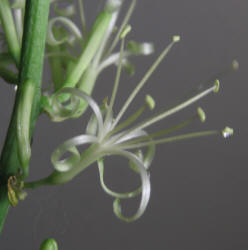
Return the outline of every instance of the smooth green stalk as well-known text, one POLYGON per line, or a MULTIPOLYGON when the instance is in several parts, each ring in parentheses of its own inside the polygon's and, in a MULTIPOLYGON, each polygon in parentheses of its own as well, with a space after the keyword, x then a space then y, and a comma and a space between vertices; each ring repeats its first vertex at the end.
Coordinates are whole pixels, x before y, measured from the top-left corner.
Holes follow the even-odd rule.
MULTIPOLYGON (((55 91, 59 90, 60 87, 64 80, 63 78, 64 74, 62 66, 62 62, 61 57, 55 56, 51 56, 53 57, 49 57, 49 61, 51 69, 51 75, 53 83, 54 89, 55 91)), ((59 53, 61 52, 60 45, 56 45, 58 46, 47 46, 47 50, 49 54, 50 51, 54 53, 59 53)))
POLYGON ((5 33, 8 45, 9 50, 12 56, 15 61, 16 65, 18 66, 20 62, 20 55, 21 49, 16 30, 13 18, 11 11, 10 5, 8 0, 1 0, 0 7, 0 18, 2 25, 3 29, 5 33))
POLYGON ((90 33, 89 38, 86 44, 83 49, 83 52, 79 59, 77 64, 67 78, 65 82, 65 86, 63 87, 75 87, 75 86, 78 82, 88 67, 93 58, 97 52, 101 44, 103 37, 104 37, 109 25, 110 21, 111 21, 112 13, 108 11, 102 11, 104 12, 100 13, 96 20, 90 33))
POLYGON ((28 175, 29 163, 31 155, 30 138, 30 127, 31 117, 32 107, 35 91, 35 85, 33 81, 27 80, 27 81, 23 83, 23 90, 20 95, 19 103, 17 113, 17 134, 18 152, 21 165, 21 168, 23 172, 23 176, 26 178, 28 175))
POLYGON ((25 188, 29 188, 33 189, 41 186, 62 184, 66 183, 70 181, 82 171, 102 157, 103 152, 99 152, 98 149, 98 145, 94 144, 93 145, 83 152, 81 156, 81 160, 76 167, 66 172, 60 172, 56 170, 49 176, 43 179, 37 181, 25 183, 25 188))
POLYGON ((22 99, 23 92, 26 92, 25 84, 28 80, 33 83, 35 91, 32 104, 32 108, 30 120, 30 137, 31 137, 38 116, 40 112, 40 101, 41 79, 42 74, 44 53, 49 9, 50 1, 38 0, 26 0, 26 13, 25 17, 24 30, 19 78, 20 82, 17 93, 14 108, 11 119, 7 135, 1 156, 0 163, 0 232, 2 231, 3 225, 8 212, 9 204, 7 189, 7 182, 9 177, 17 174, 18 170, 22 167, 19 157, 18 150, 17 125, 18 108, 22 99))
MULTIPOLYGON (((91 96, 92 92, 93 92, 94 88, 98 75, 97 69, 93 66, 89 66, 88 68, 83 75, 83 76, 78 85, 78 89, 82 90, 87 94, 91 96)), ((88 106, 87 102, 86 102, 83 100, 81 100, 80 103, 80 107, 78 108, 79 112, 78 112, 72 117, 78 117, 85 112, 85 111, 88 106)))

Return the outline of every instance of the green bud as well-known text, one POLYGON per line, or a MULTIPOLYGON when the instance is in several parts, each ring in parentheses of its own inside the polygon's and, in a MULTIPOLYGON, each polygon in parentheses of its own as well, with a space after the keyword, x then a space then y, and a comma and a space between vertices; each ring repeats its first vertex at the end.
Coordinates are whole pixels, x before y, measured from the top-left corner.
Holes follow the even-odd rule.
POLYGON ((58 246, 57 242, 53 239, 51 238, 47 238, 49 239, 44 240, 40 248, 40 250, 58 250, 58 246))

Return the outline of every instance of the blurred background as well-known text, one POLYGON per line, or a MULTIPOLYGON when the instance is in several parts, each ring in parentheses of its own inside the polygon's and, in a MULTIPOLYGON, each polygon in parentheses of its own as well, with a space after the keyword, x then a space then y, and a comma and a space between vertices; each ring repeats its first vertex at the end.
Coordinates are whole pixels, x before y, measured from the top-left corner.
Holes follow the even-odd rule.
MULTIPOLYGON (((135 102, 130 108, 130 114, 143 104, 145 94, 151 94, 156 101, 158 111, 174 103, 193 88, 229 66, 235 58, 241 63, 239 71, 229 74, 221 80, 221 91, 216 95, 210 95, 198 103, 153 127, 149 131, 165 127, 187 118, 200 106, 206 111, 207 121, 203 124, 197 122, 184 131, 197 131, 211 129, 222 129, 227 125, 234 128, 235 133, 233 137, 227 139, 217 136, 161 145, 157 147, 156 156, 151 168, 151 178, 152 190, 150 202, 144 215, 138 221, 128 224, 116 218, 112 210, 112 198, 105 194, 100 187, 98 169, 93 165, 68 184, 58 187, 41 188, 30 192, 25 201, 19 203, 18 208, 11 208, 0 241, 0 250, 38 250, 41 242, 47 237, 53 237, 59 242, 59 250, 101 249, 130 250, 180 250, 184 249, 199 250, 244 250, 248 248, 248 200, 247 137, 248 133, 247 86, 248 2, 243 0, 152 0, 139 0, 134 14, 131 20, 132 30, 130 38, 140 42, 145 41, 154 41, 156 51, 152 56, 136 58, 132 61, 136 64, 136 75, 131 78, 124 73, 122 77, 116 108, 116 113, 133 88, 165 46, 170 42, 173 35, 181 35, 181 41, 172 50, 141 92, 135 102)), ((60 123, 52 123, 44 114, 38 121, 34 136, 30 181, 51 173, 53 167, 50 162, 50 156, 54 149, 65 140, 84 132, 86 122, 91 112, 87 112, 85 116, 77 120, 60 123)), ((139 178, 128 170, 126 161, 117 157, 106 159, 106 183, 119 191, 133 190, 139 182, 139 178)), ((14 100, 14 88, 1 81, 0 88, 0 115, 1 119, 0 142, 2 148, 14 100)), ((116 69, 113 67, 105 72, 98 81, 93 96, 99 102, 111 93, 116 69)), ((85 9, 90 24, 104 4, 103 0, 85 0, 85 9)), ((132 214, 138 206, 139 199, 124 203, 124 213, 132 214)), ((48 81, 48 70, 44 69, 44 82, 48 81)), ((129 1, 125 0, 123 15, 129 1)))

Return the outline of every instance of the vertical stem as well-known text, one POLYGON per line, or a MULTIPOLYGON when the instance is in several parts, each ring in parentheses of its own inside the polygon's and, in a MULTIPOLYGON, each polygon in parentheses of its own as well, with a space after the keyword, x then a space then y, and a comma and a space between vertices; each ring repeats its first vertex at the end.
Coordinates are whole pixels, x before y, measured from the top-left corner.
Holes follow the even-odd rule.
POLYGON ((40 111, 40 101, 41 79, 42 75, 44 54, 47 25, 50 1, 38 0, 26 0, 26 7, 23 40, 21 55, 21 60, 19 80, 20 84, 18 88, 13 111, 4 146, 2 152, 0 160, 0 232, 2 231, 3 225, 8 212, 9 204, 7 192, 7 181, 9 177, 16 174, 21 166, 18 156, 17 125, 17 121, 18 107, 20 103, 22 94, 25 89, 25 84, 32 82, 34 85, 35 91, 32 105, 32 109, 30 123, 30 136, 31 136, 38 116, 40 111))

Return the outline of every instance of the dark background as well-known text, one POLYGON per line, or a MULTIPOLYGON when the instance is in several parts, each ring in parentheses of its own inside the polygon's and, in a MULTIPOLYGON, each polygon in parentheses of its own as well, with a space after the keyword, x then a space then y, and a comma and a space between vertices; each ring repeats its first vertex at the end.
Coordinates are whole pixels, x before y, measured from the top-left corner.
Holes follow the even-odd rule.
MULTIPOLYGON (((158 109, 174 102, 198 84, 224 69, 236 58, 240 63, 240 70, 225 77, 222 81, 222 87, 219 94, 209 96, 197 104, 154 127, 164 127, 186 118, 200 105, 206 110, 208 119, 205 124, 195 123, 186 131, 196 131, 208 129, 221 129, 227 125, 235 128, 235 136, 225 140, 220 137, 212 137, 168 144, 159 146, 151 171, 152 194, 148 208, 142 218, 132 224, 127 224, 117 219, 112 212, 112 199, 101 190, 96 166, 92 166, 71 182, 60 187, 44 188, 29 192, 27 199, 19 204, 17 208, 10 210, 0 242, 0 250, 36 250, 43 239, 51 236, 58 240, 60 250, 102 249, 135 250, 161 249, 176 250, 188 249, 195 250, 244 250, 248 248, 247 225, 248 200, 247 195, 247 120, 247 86, 248 2, 244 0, 140 0, 131 21, 133 31, 130 37, 139 41, 154 41, 157 52, 151 57, 134 59, 138 69, 135 77, 131 79, 125 74, 122 79, 117 108, 121 106, 129 92, 146 71, 148 67, 174 34, 181 34, 182 40, 173 49, 136 100, 129 111, 133 111, 143 103, 144 94, 150 93, 156 100, 158 109)), ((30 179, 36 179, 40 176, 45 176, 53 169, 49 158, 52 151, 66 139, 84 132, 85 123, 83 118, 72 122, 53 124, 43 115, 39 120, 35 133, 32 158, 30 179)), ((116 158, 112 158, 106 161, 106 178, 109 185, 120 191, 129 190, 140 180, 125 168, 126 161, 116 158)), ((13 104, 14 96, 13 87, 1 82, 0 89, 1 103, 0 107, 1 121, 0 140, 2 146, 13 104)), ((99 103, 111 91, 115 69, 110 69, 99 79, 94 96, 99 103)), ((104 1, 88 0, 84 4, 91 21, 104 1)), ((132 213, 138 205, 138 200, 126 202, 127 213, 132 213)))

